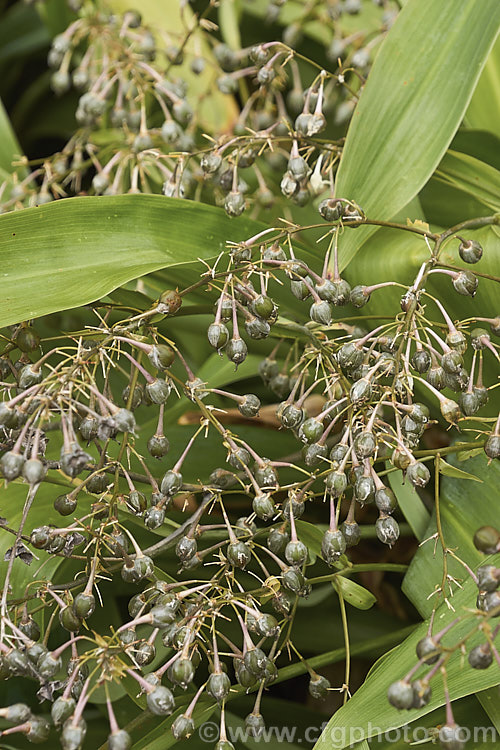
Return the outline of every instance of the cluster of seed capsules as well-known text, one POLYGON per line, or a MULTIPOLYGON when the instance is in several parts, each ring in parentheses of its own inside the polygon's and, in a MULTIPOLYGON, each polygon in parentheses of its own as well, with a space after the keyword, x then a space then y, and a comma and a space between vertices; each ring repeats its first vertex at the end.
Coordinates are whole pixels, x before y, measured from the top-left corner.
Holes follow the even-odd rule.
MULTIPOLYGON (((491 337, 499 334, 499 318, 488 320, 491 332, 453 325, 441 303, 426 294, 421 269, 413 285, 403 290, 400 316, 369 331, 342 321, 341 310, 348 302, 359 308, 384 285, 351 287, 338 273, 337 246, 340 225, 363 221, 362 209, 348 200, 325 199, 319 213, 331 223, 329 248, 320 274, 295 256, 291 242, 263 241, 261 236, 233 246, 226 255, 227 269, 207 276, 207 287, 216 292, 214 319, 207 331, 209 343, 238 367, 247 356, 247 340, 273 338, 269 354, 259 365, 261 377, 280 401, 275 409, 278 423, 296 437, 298 451, 292 456, 264 457, 220 418, 219 405, 235 402, 242 417, 259 420, 260 399, 254 394, 239 394, 212 388, 190 370, 188 353, 162 334, 151 320, 174 318, 184 302, 180 291, 165 291, 149 311, 98 327, 40 355, 40 340, 35 328, 24 323, 11 329, 0 361, 3 395, 0 411, 2 446, 0 469, 6 482, 26 480, 28 510, 40 485, 61 474, 68 479, 68 490, 54 499, 54 508, 69 524, 31 527, 27 536, 20 533, 8 563, 35 550, 83 561, 85 575, 67 588, 41 581, 13 600, 3 597, 1 659, 2 677, 24 675, 40 681, 40 696, 54 701, 52 719, 61 729, 63 747, 78 750, 85 736, 83 709, 99 683, 131 677, 146 695, 148 709, 162 716, 174 711, 178 692, 192 683, 201 653, 207 656, 210 675, 172 727, 179 738, 192 732, 196 703, 204 690, 223 704, 231 684, 258 689, 256 708, 246 723, 256 731, 261 727, 260 701, 264 688, 276 677, 276 662, 290 636, 284 625, 294 616, 296 601, 312 591, 306 576, 310 555, 296 522, 311 504, 327 505, 320 556, 335 572, 347 564, 346 551, 359 542, 361 533, 356 517, 364 506, 375 509, 377 537, 392 546, 399 536, 396 496, 381 475, 386 463, 402 471, 414 488, 424 488, 431 476, 427 465, 414 456, 430 418, 429 407, 414 400, 413 387, 417 381, 437 400, 447 424, 470 418, 489 398, 482 379, 483 356, 499 356, 491 337), (118 573, 126 584, 143 589, 129 600, 130 619, 111 634, 84 636, 87 620, 91 626, 100 580, 118 573), (280 277, 288 279, 292 292, 309 311, 296 327, 301 339, 280 359, 280 337, 273 331, 279 312, 269 290, 280 277), (169 462, 163 416, 178 392, 198 408, 200 423, 176 463, 169 462), (207 433, 227 449, 227 464, 191 485, 183 476, 193 445, 207 433), (195 510, 188 509, 185 522, 156 545, 143 549, 126 523, 132 513, 151 531, 163 526, 172 507, 183 508, 186 491, 200 499, 195 510), (208 572, 211 578, 170 584, 162 581, 154 564, 156 554, 173 547, 183 573, 208 572), (47 632, 41 642, 32 608, 41 602, 53 612, 52 626, 71 634, 62 645, 49 652, 47 632), (157 428, 140 447, 142 407, 158 410, 157 428), (251 570, 271 597, 265 609, 244 578, 251 570), (232 494, 246 499, 249 511, 236 521, 228 518, 232 494), (228 638, 219 623, 232 613, 242 635, 239 644, 228 638), (173 650, 153 673, 146 672, 161 645, 173 650), (432 325, 423 313, 424 302, 436 304, 442 320, 432 325), (61 680, 62 654, 71 652, 68 675, 61 680), (114 372, 126 374, 128 383, 120 394, 114 372), (316 413, 306 411, 312 395, 321 396, 316 413), (219 655, 221 645, 234 661, 224 667, 219 655), (51 444, 55 430, 62 440, 59 455, 51 444), (152 469, 147 455, 161 462, 162 475, 152 469), (283 470, 297 474, 285 484, 278 475, 283 470), (472 350, 470 370, 464 369, 469 344, 472 350), (207 514, 221 523, 206 524, 207 514)), ((33 742, 45 738, 49 724, 16 704, 3 712, 14 725, 4 733, 22 732, 33 742)), ((455 271, 451 280, 458 294, 474 294, 478 279, 468 271, 455 271)), ((489 615, 499 596, 485 579, 498 574, 487 567, 479 605, 489 615)), ((475 240, 460 240, 459 253, 463 262, 476 262, 483 250, 475 240)), ((126 731, 117 727, 110 703, 111 748, 128 747, 126 731)), ((483 445, 489 458, 499 458, 499 420, 483 445)), ((329 681, 311 670, 310 691, 315 697, 325 696, 329 681)), ((491 531, 481 530, 478 539, 492 548, 491 531)))
MULTIPOLYGON (((390 685, 387 696, 391 705, 400 710, 418 709, 427 705, 432 698, 431 680, 443 677, 446 706, 446 721, 439 729, 438 735, 441 746, 446 750, 463 750, 467 743, 467 730, 456 723, 454 717, 446 680, 446 665, 455 651, 459 650, 464 653, 468 650, 467 658, 469 666, 477 670, 485 670, 494 665, 500 669, 500 655, 495 641, 500 631, 500 624, 494 624, 494 619, 500 617, 500 569, 493 564, 485 564, 473 571, 468 571, 478 589, 477 606, 477 613, 469 613, 456 618, 438 632, 432 633, 433 625, 432 618, 427 634, 416 643, 417 662, 405 677, 390 685), (454 639, 451 645, 446 643, 448 634, 452 637, 454 627, 465 620, 473 622, 468 634, 454 639), (482 641, 474 646, 469 646, 468 642, 480 632, 482 641), (429 666, 431 667, 423 676, 415 677, 429 666)), ((500 551, 500 533, 492 527, 484 527, 477 532, 474 541, 479 550, 491 554, 500 551)))
MULTIPOLYGON (((73 89, 80 93, 75 115, 77 128, 65 146, 26 174, 25 164, 0 186, 0 212, 46 203, 74 194, 115 195, 127 193, 159 193, 178 198, 190 197, 224 206, 229 216, 239 216, 250 205, 254 216, 284 201, 304 206, 332 180, 341 150, 341 142, 320 137, 328 124, 344 128, 351 115, 370 60, 370 50, 388 30, 388 19, 380 18, 381 26, 343 36, 341 12, 354 13, 357 3, 332 3, 321 22, 332 28, 333 50, 329 55, 334 72, 317 72, 309 65, 297 62, 292 33, 285 34, 285 41, 269 41, 235 51, 217 37, 209 21, 211 4, 197 16, 186 7, 185 32, 162 34, 147 27, 136 10, 120 15, 110 12, 103 3, 82 3, 76 18, 65 31, 54 38, 48 57, 52 87, 58 96, 73 89), (221 110, 220 125, 205 122, 201 106, 215 87, 228 97, 230 115, 224 112, 225 100, 212 106, 221 110)), ((313 4, 306 15, 311 21, 320 7, 313 4)))

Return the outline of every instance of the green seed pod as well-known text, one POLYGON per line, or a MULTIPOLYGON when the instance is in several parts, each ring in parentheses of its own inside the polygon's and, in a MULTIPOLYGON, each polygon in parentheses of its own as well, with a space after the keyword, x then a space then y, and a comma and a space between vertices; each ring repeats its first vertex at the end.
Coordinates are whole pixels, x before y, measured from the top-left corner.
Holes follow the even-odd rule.
POLYGON ((332 321, 332 313, 330 303, 326 301, 321 301, 319 302, 314 302, 311 306, 309 313, 311 320, 322 325, 328 326, 332 321))
POLYGON ((49 737, 51 729, 50 723, 43 716, 32 716, 28 723, 28 729, 25 736, 28 741, 35 744, 45 743, 49 737))
POLYGON ((77 442, 72 442, 68 450, 62 450, 60 460, 60 469, 72 479, 79 475, 85 467, 86 464, 93 461, 92 457, 81 449, 77 442))
POLYGON ((26 353, 31 352, 37 349, 40 343, 40 337, 34 328, 24 326, 19 329, 15 339, 15 343, 22 352, 26 353))
POLYGON ((50 541, 51 537, 51 532, 49 526, 41 526, 33 530, 30 537, 30 544, 37 549, 43 549, 47 547, 50 541))
POLYGON ((154 506, 147 509, 144 514, 143 518, 145 526, 150 530, 154 530, 161 527, 165 520, 165 510, 166 509, 154 506))
POLYGON ((245 728, 250 736, 254 738, 259 738, 265 728, 265 723, 263 718, 261 714, 254 711, 245 717, 245 728))
POLYGON ((330 681, 326 677, 316 674, 311 676, 308 687, 309 693, 313 698, 321 700, 325 700, 328 694, 328 690, 330 689, 331 685, 330 681))
POLYGON ((181 473, 170 470, 165 473, 165 474, 162 480, 160 489, 162 494, 168 496, 177 494, 181 490, 183 482, 183 478, 181 473))
POLYGON ((232 450, 228 455, 227 462, 234 468, 238 470, 242 470, 243 466, 248 466, 251 462, 251 458, 250 454, 246 449, 242 447, 238 447, 236 450, 232 450))
POLYGON ((243 399, 238 405, 238 409, 242 415, 248 418, 254 417, 258 415, 261 404, 260 399, 253 394, 246 394, 243 399))
POLYGON ((425 487, 430 479, 430 473, 427 467, 422 463, 417 461, 410 464, 407 470, 407 475, 412 484, 417 487, 425 487))
POLYGON ((64 516, 71 515, 75 510, 77 506, 77 501, 75 496, 67 495, 59 495, 54 502, 54 508, 60 515, 64 516))
POLYGON ((155 657, 156 653, 156 650, 153 644, 148 643, 147 641, 144 641, 138 644, 137 644, 134 650, 134 657, 136 662, 141 666, 145 666, 151 663, 155 657))
POLYGON ((224 349, 228 342, 230 337, 228 327, 223 323, 213 323, 208 327, 207 335, 210 345, 220 353, 224 349))
POLYGON ((484 446, 484 451, 489 459, 498 459, 500 456, 500 435, 493 434, 488 437, 484 446))
POLYGON ((339 364, 344 371, 348 371, 357 368, 362 364, 364 357, 362 349, 357 346, 355 342, 348 342, 342 346, 339 351, 337 357, 339 364))
POLYGON ((324 431, 324 426, 322 422, 313 417, 312 417, 305 420, 299 427, 298 436, 301 441, 305 443, 317 443, 321 437, 324 431))
POLYGON ((20 724, 29 720, 32 716, 31 709, 25 704, 21 703, 17 703, 9 706, 2 710, 2 718, 13 724, 20 724))
POLYGON ((132 746, 132 739, 126 730, 122 729, 118 729, 118 730, 108 735, 108 750, 130 750, 132 746))
POLYGON ((327 446, 318 443, 315 443, 304 446, 302 450, 302 456, 306 466, 313 467, 321 464, 327 456, 328 452, 327 446))
POLYGON ((400 710, 405 709, 409 709, 412 707, 414 698, 413 689, 410 683, 400 679, 399 681, 392 683, 389 687, 387 694, 388 701, 391 705, 400 710))
POLYGON ((238 190, 233 190, 225 197, 224 207, 227 214, 231 217, 238 217, 244 212, 245 208, 245 198, 242 192, 238 190))
POLYGON ((65 698, 61 696, 56 699, 52 705, 51 710, 51 717, 53 722, 56 727, 59 727, 73 714, 76 704, 75 700, 71 697, 65 698))
POLYGON ((59 619, 61 626, 65 629, 70 632, 78 632, 82 624, 81 620, 70 605, 60 610, 59 615, 59 619))
POLYGON ((384 487, 377 490, 375 494, 375 503, 380 512, 386 515, 392 514, 397 507, 397 501, 394 492, 388 487, 384 487))
POLYGON ((27 616, 26 619, 21 620, 19 627, 22 632, 32 641, 37 641, 40 637, 40 629, 37 623, 31 616, 27 616))
POLYGON ((461 416, 459 407, 457 403, 450 399, 444 399, 440 401, 440 410, 442 415, 446 421, 452 424, 455 424, 461 416))
POLYGON ((259 295, 249 303, 249 309, 257 317, 267 320, 273 316, 276 307, 275 304, 271 298, 265 295, 259 295))
POLYGON ((179 559, 183 562, 191 559, 197 552, 197 543, 195 539, 184 535, 178 542, 175 549, 176 554, 179 559))
POLYGON ((446 373, 454 374, 458 372, 462 369, 463 365, 463 359, 459 351, 455 350, 451 350, 444 354, 441 359, 441 365, 443 369, 446 373))
POLYGON ((476 293, 478 285, 478 278, 469 271, 460 271, 453 280, 453 285, 456 291, 461 295, 474 297, 476 293))
POLYGON ((283 426, 289 429, 296 429, 303 423, 305 416, 305 411, 287 402, 282 402, 276 412, 279 420, 283 426))
POLYGON ((121 575, 123 580, 128 583, 136 583, 147 577, 151 576, 154 570, 154 565, 152 559, 146 556, 137 557, 129 564, 125 563, 121 570, 121 575))
POLYGON ((48 680, 54 676, 58 672, 59 672, 62 666, 62 661, 60 657, 55 657, 50 651, 40 657, 37 663, 37 671, 44 679, 48 680))
POLYGON ((84 620, 91 616, 94 613, 96 605, 95 598, 92 594, 87 594, 82 592, 77 595, 73 603, 73 611, 79 620, 84 620))
POLYGON ((38 459, 34 458, 28 460, 23 464, 22 473, 23 476, 30 485, 35 485, 42 481, 48 471, 44 463, 38 459))
POLYGON ((485 643, 475 647, 469 652, 468 659, 470 666, 475 669, 486 669, 493 663, 493 656, 489 644, 485 643))
POLYGON ((168 671, 169 678, 174 685, 179 685, 184 691, 190 685, 194 678, 195 671, 193 663, 190 659, 184 658, 178 658, 171 666, 168 671))
POLYGON ((371 400, 372 396, 372 386, 370 382, 367 378, 362 378, 353 384, 350 390, 350 394, 349 395, 352 403, 357 405, 363 402, 371 400))
POLYGON ((354 447, 356 454, 359 458, 367 458, 373 456, 377 448, 377 443, 374 434, 368 431, 361 431, 356 437, 354 441, 354 447))
POLYGON ((413 692, 413 701, 412 708, 421 708, 427 705, 431 698, 431 690, 430 686, 426 683, 424 679, 417 679, 411 683, 413 692))
POLYGON ((270 464, 267 459, 264 459, 264 464, 255 464, 253 473, 256 480, 260 487, 267 488, 273 488, 279 486, 278 476, 276 470, 270 464))
POLYGON ((494 591, 498 588, 500 580, 500 569, 495 567, 493 564, 479 567, 476 572, 478 579, 478 589, 490 592, 494 591))
POLYGON ((411 363, 414 368, 419 374, 423 374, 427 372, 431 365, 432 361, 430 353, 426 350, 418 350, 411 356, 411 363))
POLYGON ((290 283, 290 289, 292 294, 298 299, 302 301, 306 300, 311 294, 310 288, 312 285, 312 281, 309 276, 306 276, 304 280, 300 279, 292 279, 290 283))
POLYGON ((161 716, 170 715, 173 711, 175 707, 175 701, 172 692, 166 687, 159 685, 151 692, 147 694, 146 700, 148 708, 153 714, 161 716))
MULTIPOLYGON (((228 489, 235 485, 236 481, 235 475, 231 472, 221 468, 217 468, 210 474, 209 481, 209 486, 214 487, 221 489, 228 489)), ((238 468, 242 469, 241 468, 241 463, 238 468)))
MULTIPOLYGON (((333 222, 338 220, 342 216, 344 209, 344 202, 338 199, 330 198, 322 201, 318 206, 318 210, 323 219, 328 222, 333 222)), ((296 129, 298 130, 297 123, 298 117, 295 124, 296 129)), ((307 136, 307 131, 303 134, 307 136)))
POLYGON ((461 727, 455 724, 451 725, 445 724, 439 729, 439 740, 442 750, 464 750, 466 743, 466 739, 468 736, 468 732, 461 727))
POLYGON ((41 382, 42 378, 42 373, 41 368, 35 369, 32 364, 26 364, 20 371, 19 375, 18 386, 21 391, 41 382))
POLYGON ((258 518, 266 521, 272 518, 276 512, 275 506, 269 494, 261 494, 254 497, 252 504, 252 508, 258 518))
POLYGON ((229 544, 226 552, 227 558, 232 566, 242 570, 247 566, 251 559, 251 551, 247 544, 241 541, 229 544))
POLYGON ((423 659, 425 664, 431 665, 437 662, 440 657, 441 651, 441 647, 432 636, 426 636, 419 640, 416 646, 416 654, 419 660, 423 659))
POLYGON ((405 472, 411 462, 411 456, 407 452, 402 450, 396 449, 393 453, 391 459, 392 464, 397 468, 405 472))
POLYGON ((237 367, 240 364, 246 359, 248 351, 247 345, 243 339, 239 338, 231 338, 227 344, 225 350, 226 355, 230 361, 236 364, 237 367))
POLYGON ((98 423, 98 419, 94 417, 88 416, 80 421, 79 429, 80 433, 86 442, 90 442, 93 438, 97 437, 98 423))
POLYGON ((335 531, 327 530, 323 537, 321 549, 321 554, 326 563, 331 567, 336 563, 345 552, 346 548, 346 542, 341 531, 335 531))
POLYGON ((300 593, 304 588, 306 584, 306 580, 302 572, 297 567, 290 567, 283 571, 282 576, 282 580, 284 587, 295 593, 300 595, 300 593))
POLYGON ((262 676, 268 660, 266 654, 259 648, 255 647, 250 649, 245 653, 243 661, 244 661, 244 665, 248 671, 258 678, 262 676))
POLYGON ((210 152, 203 155, 200 162, 200 166, 205 174, 213 174, 217 172, 221 166, 222 162, 222 159, 220 155, 213 152, 210 152))
POLYGON ((400 529, 399 531, 399 526, 392 516, 381 516, 376 522, 376 532, 379 540, 390 547, 396 542, 399 537, 400 529))
POLYGON ((289 541, 289 536, 283 529, 279 528, 272 528, 269 532, 266 542, 267 547, 276 555, 281 555, 289 541))
POLYGON ((168 439, 163 435, 157 435, 155 434, 149 438, 147 445, 148 452, 155 458, 160 459, 164 457, 168 452, 170 448, 170 444, 168 439))
POLYGON ((239 662, 237 666, 235 666, 235 674, 238 684, 247 689, 248 689, 254 686, 257 681, 257 679, 255 675, 247 669, 243 662, 239 662))
POLYGON ((279 373, 271 379, 269 383, 269 386, 273 392, 276 394, 278 398, 284 398, 290 393, 291 387, 291 383, 289 377, 284 373, 279 373))
POLYGON ((308 550, 306 545, 300 541, 291 541, 286 545, 285 552, 285 558, 289 565, 301 566, 306 560, 308 555, 308 550))
POLYGON ((195 727, 194 722, 189 716, 183 715, 179 715, 174 721, 171 727, 172 734, 176 740, 186 739, 192 735, 194 731, 195 727))
POLYGON ((371 295, 366 291, 367 287, 362 285, 358 285, 351 289, 350 296, 350 302, 353 306, 357 308, 361 308, 369 302, 371 295))
POLYGON ((344 472, 336 471, 329 471, 324 480, 326 490, 332 497, 337 498, 341 497, 347 488, 347 477, 344 472))
POLYGON ((133 513, 137 515, 141 515, 146 509, 147 505, 147 501, 145 496, 143 493, 136 490, 132 490, 129 494, 127 501, 127 506, 133 513))
POLYGON ((473 392, 463 392, 459 394, 458 403, 462 412, 466 416, 473 416, 479 409, 481 405, 478 396, 473 392))
POLYGON ((8 451, 0 458, 0 469, 5 479, 11 481, 20 476, 25 462, 24 456, 13 451, 8 451))
POLYGON ((474 394, 478 400, 480 409, 488 403, 489 397, 488 389, 483 386, 474 386, 473 390, 474 394))
POLYGON ((222 704, 228 695, 231 687, 231 682, 227 674, 223 672, 212 673, 208 680, 206 691, 220 705, 222 704))
POLYGON ((432 386, 438 390, 442 390, 445 386, 445 372, 440 365, 434 365, 427 371, 426 378, 427 380, 432 386))
POLYGON ((89 480, 86 484, 86 488, 88 492, 95 494, 99 494, 105 491, 108 485, 112 480, 104 474, 97 474, 89 479, 89 480))
POLYGON ((448 333, 446 337, 446 342, 448 346, 459 351, 462 355, 467 349, 467 338, 462 332, 458 330, 453 331, 448 333))
POLYGON ((336 306, 344 306, 348 304, 350 300, 351 288, 347 281, 340 279, 333 282, 333 292, 332 303, 336 306))
POLYGON ((171 392, 171 383, 163 379, 157 378, 150 383, 147 383, 145 387, 145 392, 147 396, 152 403, 160 405, 166 402, 171 392))
POLYGON ((279 366, 275 359, 266 358, 259 363, 258 370, 259 374, 265 383, 267 383, 275 376, 279 374, 279 366))
MULTIPOLYGON (((9 407, 5 402, 0 402, 0 427, 10 427, 12 422, 13 417, 15 416, 15 412, 13 408, 9 407)), ((1 376, 3 380, 5 376, 1 376)))
POLYGON ((353 547, 357 545, 361 538, 361 531, 359 525, 355 522, 345 521, 341 527, 341 531, 345 540, 347 548, 353 547))
POLYGON ((500 591, 494 591, 486 594, 484 601, 484 611, 488 613, 496 612, 491 616, 496 617, 500 617, 500 591))
POLYGON ((467 240, 469 241, 462 241, 459 246, 459 253, 462 260, 467 263, 472 264, 477 263, 481 258, 483 254, 483 249, 479 242, 475 241, 467 240))

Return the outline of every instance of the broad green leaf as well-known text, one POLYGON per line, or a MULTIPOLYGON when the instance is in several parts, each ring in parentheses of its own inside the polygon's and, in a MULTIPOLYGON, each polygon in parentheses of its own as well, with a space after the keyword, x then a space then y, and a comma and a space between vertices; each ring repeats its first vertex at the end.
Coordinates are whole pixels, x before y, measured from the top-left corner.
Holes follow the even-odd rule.
POLYGON ((15 135, 4 107, 0 100, 0 181, 3 181, 6 177, 12 173, 13 169, 12 162, 22 155, 22 151, 15 135))
POLYGON ((484 480, 480 479, 480 478, 446 462, 444 459, 440 459, 439 464, 439 470, 442 475, 454 477, 460 479, 464 479, 471 480, 476 482, 483 483, 484 480))
POLYGON ((85 304, 97 299, 124 283, 156 269, 195 262, 197 257, 214 258, 224 249, 227 240, 240 240, 250 237, 260 225, 244 218, 234 222, 227 218, 221 209, 191 202, 150 195, 124 195, 115 197, 95 197, 73 198, 0 216, 0 253, 2 257, 2 298, 0 302, 0 326, 85 304))
POLYGON ((241 48, 241 39, 239 23, 241 12, 240 0, 220 0, 218 12, 218 17, 221 33, 224 40, 231 49, 236 50, 241 48))
MULTIPOLYGON (((483 525, 497 525, 500 514, 500 503, 498 491, 500 484, 500 468, 497 461, 488 465, 485 453, 462 463, 472 474, 482 477, 485 481, 479 491, 475 483, 465 481, 461 478, 446 476, 441 479, 440 506, 442 527, 446 545, 452 549, 456 549, 461 559, 471 567, 475 567, 484 557, 474 546, 472 539, 476 530, 483 525)), ((434 513, 423 539, 429 539, 418 550, 403 581, 403 590, 423 616, 429 616, 433 606, 433 600, 428 598, 434 589, 434 585, 442 577, 442 553, 440 547, 435 551, 436 518, 434 513)), ((462 565, 449 557, 448 562, 450 574, 460 580, 467 576, 462 565)))
POLYGON ((477 699, 492 721, 497 732, 500 733, 500 703, 498 699, 499 691, 498 687, 495 687, 482 691, 477 694, 477 699))
POLYGON ((374 605, 377 600, 373 594, 365 588, 345 576, 337 576, 334 586, 338 587, 344 600, 354 607, 361 610, 368 610, 374 605))
MULTIPOLYGON (((500 6, 496 0, 486 0, 479 5, 475 0, 462 0, 459 14, 454 0, 409 0, 401 11, 378 53, 351 122, 337 176, 336 195, 356 201, 370 217, 388 220, 415 196, 434 172, 462 119, 484 63, 495 40, 500 22, 500 6)), ((363 227, 344 237, 340 246, 342 266, 346 266, 373 231, 373 227, 363 227)))
POLYGON ((486 163, 470 155, 458 152, 448 151, 440 163, 436 172, 437 177, 471 195, 491 209, 493 214, 500 206, 500 171, 486 163))
POLYGON ((498 135, 488 131, 465 128, 460 128, 457 132, 450 146, 450 150, 468 154, 500 170, 500 130, 498 135))
MULTIPOLYGON (((415 653, 416 644, 428 631, 429 622, 425 621, 401 644, 384 657, 379 668, 375 668, 351 699, 332 717, 315 747, 342 750, 354 741, 361 741, 392 729, 397 729, 428 714, 434 709, 444 706, 445 700, 442 682, 439 675, 432 682, 432 696, 428 706, 403 712, 393 708, 385 698, 386 691, 391 683, 404 677, 415 664, 417 660, 415 653)), ((496 685, 499 679, 497 670, 471 670, 467 664, 463 665, 460 654, 456 653, 450 660, 447 669, 448 687, 453 700, 469 695, 496 685)), ((474 605, 478 589, 470 578, 453 600, 456 612, 452 611, 443 603, 436 612, 434 627, 438 631, 474 605)), ((471 631, 471 621, 466 619, 455 625, 445 641, 454 644, 471 631)), ((475 634, 468 643, 468 649, 481 641, 481 635, 475 634)), ((498 566, 500 554, 487 559, 498 566)))
POLYGON ((466 123, 471 127, 489 131, 500 136, 500 40, 499 38, 491 50, 479 79, 465 116, 466 123))
POLYGON ((388 477, 389 483, 396 496, 399 506, 418 540, 422 539, 429 522, 429 513, 419 495, 413 487, 410 482, 404 482, 403 473, 399 470, 389 472, 388 477))

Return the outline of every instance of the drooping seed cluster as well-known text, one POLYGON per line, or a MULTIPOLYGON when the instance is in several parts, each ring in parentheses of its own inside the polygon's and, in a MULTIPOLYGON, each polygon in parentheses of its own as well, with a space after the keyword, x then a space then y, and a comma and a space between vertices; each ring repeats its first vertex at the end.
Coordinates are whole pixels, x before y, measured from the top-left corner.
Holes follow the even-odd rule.
MULTIPOLYGON (((70 3, 77 16, 65 31, 54 38, 48 57, 52 89, 60 97, 73 88, 80 94, 75 114, 78 127, 63 148, 26 173, 26 159, 15 173, 0 186, 0 211, 5 212, 75 194, 113 195, 142 192, 194 198, 224 206, 229 216, 239 216, 250 204, 255 215, 286 202, 303 206, 332 182, 341 151, 341 139, 326 132, 327 120, 341 132, 348 123, 374 51, 395 17, 397 4, 383 1, 376 21, 354 35, 344 28, 344 19, 360 11, 361 2, 310 4, 284 31, 283 38, 235 50, 216 37, 213 2, 195 14, 189 6, 183 9, 182 32, 162 32, 144 25, 140 12, 130 10, 122 15, 110 12, 105 3, 70 3), (303 23, 319 23, 327 30, 326 55, 333 70, 321 70, 295 51, 303 23), (220 114, 206 122, 206 109, 220 114), (231 115, 225 115, 226 97, 231 115), (221 93, 211 101, 214 89, 221 93), (204 134, 210 129, 210 141, 204 134)), ((280 10, 280 3, 269 4, 270 17, 280 10)))
MULTIPOLYGON (((295 437, 296 453, 268 458, 224 420, 225 405, 235 403, 240 417, 258 422, 262 400, 256 395, 213 388, 190 369, 190 354, 165 334, 183 305, 184 290, 166 290, 148 311, 108 320, 49 349, 31 324, 22 324, 6 331, 1 365, 3 401, 0 406, 2 449, 0 469, 6 482, 27 483, 25 525, 16 530, 8 567, 39 553, 80 561, 82 576, 60 587, 40 577, 23 592, 5 589, 2 601, 2 677, 24 675, 40 682, 39 697, 53 701, 52 716, 65 748, 79 748, 85 736, 84 707, 98 685, 129 677, 137 682, 153 714, 169 715, 195 679, 200 661, 210 672, 172 727, 176 739, 193 732, 193 711, 204 692, 223 705, 232 684, 257 691, 257 703, 246 724, 256 733, 264 725, 259 707, 264 688, 276 678, 278 660, 293 643, 293 620, 298 598, 307 597, 312 588, 306 573, 313 551, 333 570, 332 577, 349 567, 348 550, 360 542, 359 512, 373 505, 376 534, 383 544, 394 545, 399 535, 397 498, 386 476, 398 468, 417 491, 428 484, 432 468, 418 450, 437 403, 445 424, 466 426, 479 437, 490 460, 499 456, 499 419, 487 414, 488 384, 483 382, 483 358, 498 357, 498 318, 488 319, 489 330, 475 328, 476 322, 453 323, 441 302, 425 291, 426 278, 440 269, 438 253, 423 264, 409 288, 395 282, 351 287, 338 271, 339 231, 367 221, 361 208, 349 201, 328 199, 319 211, 328 220, 323 268, 311 268, 294 248, 292 231, 270 230, 231 247, 205 280, 214 300, 214 316, 206 331, 210 345, 237 366, 245 361, 251 340, 270 340, 268 353, 257 369, 276 403, 276 423, 295 437), (98 604, 96 594, 104 580, 118 576, 132 588, 128 620, 111 632, 83 636, 98 604), (388 283, 402 287, 401 306, 394 319, 368 330, 362 312, 346 321, 342 313, 347 303, 359 308, 388 283), (198 414, 191 437, 176 462, 169 460, 170 441, 164 419, 179 396, 187 399, 198 414), (225 447, 228 461, 192 481, 191 450, 207 436, 225 447), (30 508, 36 506, 38 491, 61 476, 65 489, 54 493, 54 507, 62 523, 30 527, 30 508), (317 550, 301 537, 300 516, 308 517, 308 508, 317 508, 325 523, 317 550), (294 322, 280 322, 277 297, 282 281, 301 302, 294 322), (154 560, 168 549, 174 550, 182 578, 167 581, 154 560), (129 519, 140 519, 149 531, 166 529, 159 542, 143 547, 129 519), (53 615, 42 640, 36 614, 41 606, 53 615), (49 633, 67 632, 64 644, 49 650, 49 633), (223 624, 232 619, 241 634, 240 641, 228 636, 223 624), (428 405, 414 398, 417 383, 430 394, 428 405), (184 508, 184 522, 171 526, 170 513, 184 508), (237 518, 231 506, 234 499, 244 502, 245 513, 237 518)), ((498 569, 487 565, 475 574, 481 593, 474 622, 488 622, 498 611, 498 569)), ((4 711, 13 728, 36 742, 50 731, 46 720, 17 705, 4 711)), ((109 702, 111 747, 126 747, 127 731, 118 727, 109 702)), ((312 696, 325 697, 330 683, 307 666, 312 696)), ((461 260, 475 261, 483 251, 476 241, 460 240, 461 260)), ((421 684, 403 679, 404 695, 428 696, 428 674, 421 684)), ((499 545, 484 528, 478 532, 478 546, 491 551, 499 545)), ((497 628, 484 648, 471 651, 472 662, 486 650, 493 661, 497 628)), ((455 271, 451 282, 460 295, 465 290, 455 283, 462 273, 478 284, 469 271, 455 271)), ((431 636, 438 645, 443 633, 431 636)))

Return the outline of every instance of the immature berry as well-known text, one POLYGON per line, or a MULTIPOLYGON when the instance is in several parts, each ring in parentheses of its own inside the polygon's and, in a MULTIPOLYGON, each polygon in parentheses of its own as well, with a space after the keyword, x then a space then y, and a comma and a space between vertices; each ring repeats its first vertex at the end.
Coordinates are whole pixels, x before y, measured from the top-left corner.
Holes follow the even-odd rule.
POLYGON ((486 669, 493 663, 493 656, 489 644, 482 644, 475 647, 471 650, 468 656, 468 660, 471 667, 475 669, 486 669))
POLYGON ((467 240, 460 243, 459 249, 459 253, 462 260, 467 263, 473 264, 478 262, 481 258, 483 254, 483 250, 479 242, 472 240, 467 240))
POLYGON ((463 728, 455 724, 450 725, 446 724, 439 729, 439 741, 443 750, 463 750, 466 746, 466 742, 463 738, 468 735, 463 729, 463 728))
POLYGON ((409 709, 413 706, 414 696, 413 689, 410 683, 400 679, 399 681, 392 683, 389 687, 387 695, 389 701, 396 709, 409 709))
POLYGON ((440 648, 438 643, 430 636, 426 636, 417 643, 416 650, 417 657, 420 659, 424 659, 424 663, 430 665, 438 661, 440 654, 440 648), (432 654, 432 657, 427 655, 432 654))
POLYGON ((392 516, 381 516, 376 522, 376 533, 380 541, 391 547, 397 540, 400 532, 398 524, 392 516))

